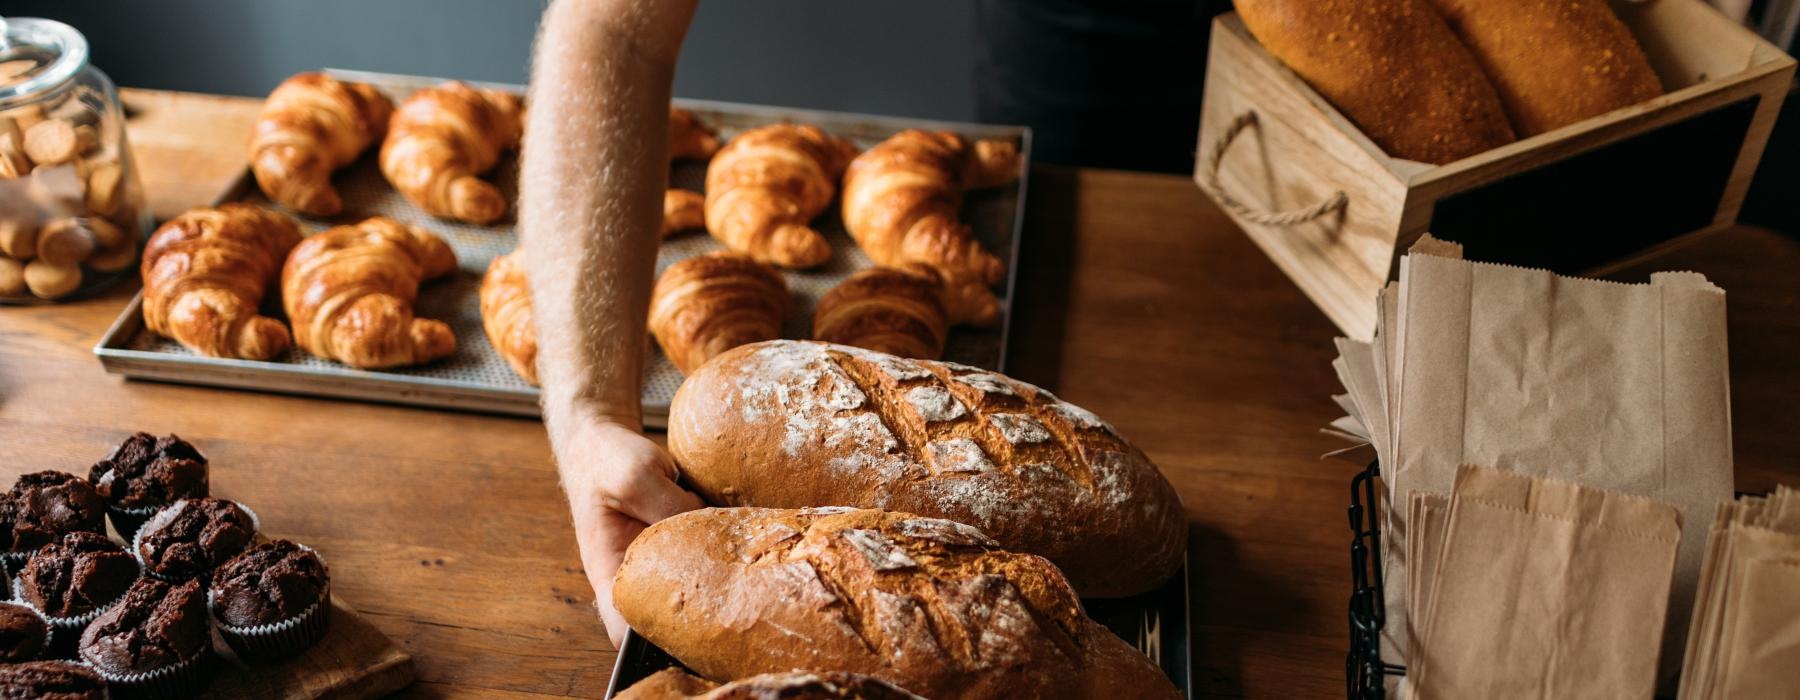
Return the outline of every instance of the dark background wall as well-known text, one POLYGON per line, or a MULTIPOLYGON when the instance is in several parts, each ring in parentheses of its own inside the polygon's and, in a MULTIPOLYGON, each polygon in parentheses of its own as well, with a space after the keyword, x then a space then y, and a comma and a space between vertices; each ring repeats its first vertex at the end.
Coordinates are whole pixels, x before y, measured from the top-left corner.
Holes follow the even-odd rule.
MULTIPOLYGON (((533 0, 0 0, 0 15, 49 17, 73 24, 89 38, 95 62, 121 85, 261 96, 289 74, 323 66, 515 83, 526 83, 531 43, 544 2, 533 0)), ((955 120, 974 120, 974 5, 966 0, 717 0, 702 2, 685 45, 674 87, 677 96, 955 120)))

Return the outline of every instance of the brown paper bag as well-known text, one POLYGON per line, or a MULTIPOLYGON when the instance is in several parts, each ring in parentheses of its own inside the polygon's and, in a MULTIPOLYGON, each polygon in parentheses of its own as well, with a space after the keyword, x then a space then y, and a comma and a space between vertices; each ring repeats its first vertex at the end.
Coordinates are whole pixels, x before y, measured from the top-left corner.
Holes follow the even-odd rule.
POLYGON ((1795 669, 1800 668, 1800 518, 1795 515, 1793 490, 1781 487, 1771 499, 1751 497, 1719 506, 1709 540, 1685 660, 1679 696, 1685 699, 1787 697, 1800 691, 1795 669))
POLYGON ((1723 641, 1721 659, 1725 671, 1720 698, 1779 698, 1800 696, 1800 555, 1793 558, 1756 559, 1746 563, 1744 577, 1735 594, 1737 609, 1735 627, 1723 641))
POLYGON ((1648 698, 1654 693, 1660 640, 1681 527, 1681 514, 1672 504, 1491 468, 1460 467, 1449 503, 1441 547, 1417 627, 1421 633, 1409 658, 1409 680, 1421 698, 1648 698))
MULTIPOLYGON (((1681 547, 1671 599, 1669 671, 1678 664, 1704 548, 1705 514, 1731 494, 1732 480, 1723 292, 1694 273, 1658 273, 1649 284, 1628 284, 1563 277, 1547 272, 1413 253, 1401 261, 1396 336, 1391 342, 1390 464, 1382 470, 1392 492, 1449 491, 1457 464, 1478 463, 1644 496, 1675 504, 1695 523, 1681 547)), ((1386 552, 1389 621, 1404 617, 1408 574, 1403 548, 1391 546, 1386 552)), ((1405 541, 1405 508, 1391 508, 1386 525, 1394 541, 1405 541)))

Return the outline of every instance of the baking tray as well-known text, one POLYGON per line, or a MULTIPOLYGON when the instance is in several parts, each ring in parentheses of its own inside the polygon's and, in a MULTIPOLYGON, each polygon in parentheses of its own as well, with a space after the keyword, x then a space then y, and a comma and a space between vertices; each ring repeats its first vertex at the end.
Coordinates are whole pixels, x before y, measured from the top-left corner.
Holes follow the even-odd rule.
MULTIPOLYGON (((1188 565, 1184 560, 1182 570, 1158 589, 1128 598, 1082 600, 1087 614, 1148 656, 1171 680, 1185 698, 1194 698, 1191 670, 1191 638, 1189 622, 1188 565)), ((646 677, 672 666, 686 668, 667 653, 636 634, 634 630, 628 630, 618 653, 605 697, 610 698, 646 677)))
MULTIPOLYGON (((432 229, 447 241, 459 257, 456 272, 422 286, 415 311, 422 317, 444 320, 455 331, 459 347, 453 356, 425 365, 381 371, 357 370, 294 348, 272 361, 205 358, 148 331, 142 324, 140 291, 96 345, 95 352, 108 372, 143 379, 533 416, 539 413, 537 389, 515 375, 490 344, 482 328, 478 302, 480 279, 492 259, 515 248, 514 212, 491 227, 434 219, 406 200, 384 181, 373 149, 333 178, 346 202, 343 214, 328 218, 297 216, 309 233, 380 214, 432 229)), ((1031 134, 1028 128, 924 120, 677 98, 675 105, 694 112, 725 140, 750 127, 782 122, 812 123, 867 148, 906 128, 950 130, 971 138, 1010 138, 1020 143, 1023 173, 1029 173, 1031 134)), ((962 215, 984 246, 1005 261, 1009 274, 1002 290, 1000 323, 992 329, 953 328, 943 359, 1003 371, 1027 182, 1023 176, 1013 185, 968 194, 962 215)), ((833 246, 833 259, 820 269, 784 272, 793 298, 783 337, 808 338, 814 304, 828 289, 871 262, 844 230, 836 202, 814 223, 833 246)), ((683 377, 652 342, 648 344, 643 403, 644 422, 650 427, 664 427, 671 398, 683 377)), ((398 101, 417 89, 436 84, 442 79, 329 69, 338 78, 373 84, 398 101)), ((724 247, 702 231, 674 235, 662 243, 657 273, 677 261, 724 247)), ((247 170, 218 202, 251 202, 282 210, 262 196, 247 170)), ((702 191, 705 171, 704 163, 679 163, 671 169, 671 186, 702 191)), ((508 154, 491 177, 512 200, 516 194, 517 154, 508 154)), ((276 288, 265 301, 264 314, 283 319, 276 288)), ((470 82, 478 86, 522 92, 522 86, 470 82)))

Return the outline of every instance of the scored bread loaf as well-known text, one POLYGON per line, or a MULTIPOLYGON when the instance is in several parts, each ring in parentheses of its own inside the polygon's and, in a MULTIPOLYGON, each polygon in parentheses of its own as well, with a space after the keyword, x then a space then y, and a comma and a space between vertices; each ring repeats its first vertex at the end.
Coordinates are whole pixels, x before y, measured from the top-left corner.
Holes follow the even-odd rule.
POLYGON ((649 527, 630 546, 615 578, 614 603, 633 629, 701 675, 723 681, 789 669, 824 669, 875 676, 929 698, 1180 698, 1172 683, 1149 659, 1085 615, 1077 596, 1054 566, 1041 557, 1005 551, 976 529, 956 522, 883 511, 842 508, 803 509, 711 508, 677 515, 649 527))
POLYGON ((1186 522, 1178 495, 1153 464, 1102 420, 1035 387, 986 370, 950 363, 905 359, 858 348, 816 342, 777 340, 738 347, 717 357, 689 377, 678 390, 670 408, 668 445, 688 483, 712 504, 788 508, 839 504, 911 512, 973 524, 1010 549, 1049 557, 1085 596, 1114 598, 1150 590, 1176 572, 1185 556, 1186 522))
POLYGON ((672 667, 641 680, 615 696, 616 700, 921 700, 918 696, 883 681, 865 675, 831 671, 815 672, 801 671, 761 674, 729 683, 721 686, 672 667))
POLYGON ((1661 82, 1631 32, 1605 0, 1429 0, 1440 10, 1493 82, 1511 123, 1520 136, 1527 137, 1662 95, 1661 82))
POLYGON ((1434 164, 1451 162, 1513 141, 1515 137, 1493 85, 1471 53, 1427 0, 1234 0, 1241 19, 1261 45, 1335 105, 1389 156, 1434 164))

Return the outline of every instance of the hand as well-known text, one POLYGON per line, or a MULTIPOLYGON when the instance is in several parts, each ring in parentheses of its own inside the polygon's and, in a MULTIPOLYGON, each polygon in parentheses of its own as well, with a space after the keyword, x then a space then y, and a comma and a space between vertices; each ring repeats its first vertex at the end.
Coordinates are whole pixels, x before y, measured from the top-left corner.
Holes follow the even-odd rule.
POLYGON ((650 524, 685 511, 705 507, 701 500, 675 483, 677 472, 673 460, 665 450, 633 428, 617 423, 602 422, 576 429, 567 444, 558 446, 558 458, 572 512, 583 567, 596 595, 596 604, 615 649, 621 645, 627 625, 612 603, 613 578, 630 543, 650 524))

